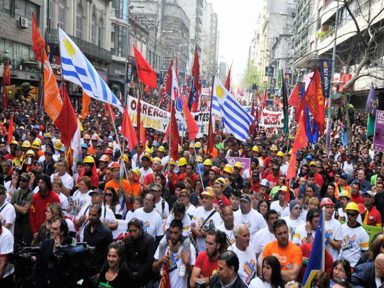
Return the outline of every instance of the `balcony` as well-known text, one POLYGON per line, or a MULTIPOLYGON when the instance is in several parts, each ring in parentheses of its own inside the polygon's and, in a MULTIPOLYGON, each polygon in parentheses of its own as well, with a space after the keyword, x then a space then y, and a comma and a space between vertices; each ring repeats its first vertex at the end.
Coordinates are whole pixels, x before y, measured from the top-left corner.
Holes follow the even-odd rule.
MULTIPOLYGON (((112 63, 112 56, 111 52, 94 44, 91 43, 70 35, 69 35, 72 40, 77 44, 80 49, 85 55, 97 60, 108 63, 112 63)), ((54 29, 49 30, 51 31, 47 31, 47 42, 52 43, 59 43, 58 32, 58 30, 54 29)))

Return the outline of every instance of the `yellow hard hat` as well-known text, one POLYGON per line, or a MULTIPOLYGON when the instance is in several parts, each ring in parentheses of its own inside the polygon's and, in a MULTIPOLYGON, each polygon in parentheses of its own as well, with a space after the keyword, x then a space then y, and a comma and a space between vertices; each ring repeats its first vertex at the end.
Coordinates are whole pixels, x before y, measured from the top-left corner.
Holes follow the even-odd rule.
POLYGON ((196 142, 195 144, 195 148, 199 149, 199 148, 203 147, 202 146, 201 142, 196 142))
POLYGON ((26 141, 23 141, 22 146, 22 148, 31 148, 31 145, 29 141, 28 140, 24 140, 26 141))
POLYGON ((282 157, 286 154, 283 153, 285 152, 279 151, 277 152, 277 156, 282 157))
POLYGON ((40 145, 39 141, 34 140, 32 143, 32 146, 31 147, 35 149, 40 149, 40 145))
POLYGON ((203 158, 202 157, 198 155, 197 157, 196 155, 195 161, 198 163, 202 163, 203 162, 203 158))
POLYGON ((178 162, 178 166, 181 167, 179 166, 183 166, 187 165, 187 160, 184 158, 180 158, 178 162))
POLYGON ((178 148, 178 152, 181 153, 184 151, 183 149, 179 144, 178 148))
POLYGON ((19 146, 19 145, 18 141, 14 140, 12 140, 11 145, 14 145, 19 146))
POLYGON ((292 155, 292 149, 290 149, 288 153, 288 155, 292 155))
POLYGON ((44 138, 48 138, 51 139, 52 137, 53 136, 49 133, 45 133, 43 136, 44 138))
POLYGON ((87 163, 90 164, 94 164, 95 162, 94 158, 91 156, 86 156, 83 160, 83 164, 87 163))
POLYGON ((255 146, 253 146, 252 149, 253 152, 259 152, 259 147, 255 146))
POLYGON ((28 156, 35 157, 35 154, 33 150, 28 150, 25 155, 27 157, 28 156))
POLYGON ((349 210, 354 211, 356 211, 360 213, 360 211, 357 204, 353 202, 351 202, 347 204, 345 208, 345 211, 349 210))
POLYGON ((243 168, 243 166, 241 162, 237 161, 236 163, 235 161, 234 167, 241 169, 243 168))
POLYGON ((310 166, 317 166, 317 165, 316 161, 311 161, 309 165, 310 166))
POLYGON ((128 155, 127 154, 123 154, 123 157, 122 155, 124 162, 128 163, 129 162, 128 155))
POLYGON ((233 170, 231 165, 230 164, 226 164, 223 170, 223 171, 228 173, 231 174, 233 173, 233 170))
POLYGON ((212 166, 213 164, 211 159, 206 159, 203 163, 203 165, 208 166, 212 166))
POLYGON ((165 147, 163 146, 159 146, 158 151, 161 152, 165 152, 165 147))
POLYGON ((152 159, 152 163, 161 163, 161 159, 159 157, 155 157, 152 159))
POLYGON ((270 151, 278 151, 278 149, 276 145, 272 145, 270 149, 270 151))
POLYGON ((349 199, 351 198, 350 195, 349 191, 345 190, 341 190, 339 194, 339 199, 341 197, 345 197, 349 199))
POLYGON ((55 150, 60 150, 61 149, 63 145, 61 141, 60 140, 56 140, 55 144, 54 145, 55 150))
POLYGON ((171 158, 170 157, 169 164, 170 165, 176 165, 175 161, 171 158))
POLYGON ((139 178, 141 175, 141 173, 139 168, 134 168, 136 169, 132 169, 132 172, 138 176, 139 178))

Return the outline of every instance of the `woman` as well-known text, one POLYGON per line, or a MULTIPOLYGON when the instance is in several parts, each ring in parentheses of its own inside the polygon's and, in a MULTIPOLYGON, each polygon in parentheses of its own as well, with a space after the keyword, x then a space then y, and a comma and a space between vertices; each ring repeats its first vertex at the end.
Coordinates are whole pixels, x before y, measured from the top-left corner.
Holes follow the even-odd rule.
POLYGON ((115 190, 113 187, 107 187, 104 193, 104 202, 106 206, 107 207, 111 209, 117 219, 121 219, 122 215, 122 211, 121 206, 119 203, 119 200, 115 190))
POLYGON ((363 254, 358 262, 358 264, 374 261, 376 258, 380 253, 384 253, 384 234, 379 234, 375 236, 370 244, 368 253, 365 253, 363 254))
POLYGON ((351 279, 351 270, 350 263, 346 260, 336 260, 333 264, 331 273, 330 278, 330 286, 331 288, 334 286, 335 282, 338 282, 345 281, 349 283, 351 279))
POLYGON ((111 288, 128 287, 129 285, 129 280, 130 280, 128 276, 129 272, 125 262, 124 255, 125 255, 124 248, 124 244, 119 242, 113 242, 109 245, 106 262, 102 268, 99 277, 98 281, 99 285, 98 287, 113 287, 111 288))
POLYGON ((252 288, 280 288, 284 287, 284 283, 281 276, 281 266, 279 260, 274 256, 268 256, 263 259, 262 268, 262 275, 263 276, 254 278, 250 283, 249 287, 252 288))
POLYGON ((91 205, 91 197, 89 194, 91 187, 91 181, 89 177, 88 176, 84 176, 79 179, 78 186, 78 190, 75 191, 71 198, 71 203, 72 209, 71 214, 75 216, 78 215, 78 214, 82 207, 86 206, 91 205))
POLYGON ((133 216, 133 212, 139 208, 141 208, 143 205, 143 199, 140 197, 134 197, 133 200, 133 206, 132 210, 127 210, 127 211, 124 216, 123 214, 123 219, 127 220, 129 221, 133 216))
POLYGON ((269 210, 269 206, 268 201, 264 200, 262 200, 258 203, 257 210, 260 214, 261 213, 263 217, 264 217, 269 210))

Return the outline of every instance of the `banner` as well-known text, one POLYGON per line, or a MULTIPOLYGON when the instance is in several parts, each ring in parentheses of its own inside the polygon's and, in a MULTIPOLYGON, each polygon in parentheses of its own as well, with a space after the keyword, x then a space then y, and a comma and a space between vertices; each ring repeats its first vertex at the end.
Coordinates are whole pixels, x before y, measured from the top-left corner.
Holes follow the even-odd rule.
POLYGON ((319 59, 319 68, 322 86, 323 95, 325 98, 329 98, 330 94, 331 84, 331 76, 332 64, 332 60, 329 58, 321 58, 323 59, 319 59))
MULTIPOLYGON (((152 128, 158 131, 165 133, 170 119, 170 113, 155 106, 141 100, 141 119, 144 123, 144 128, 152 128)), ((137 128, 137 99, 129 95, 128 102, 128 113, 130 116, 133 126, 137 128)))
POLYGON ((376 114, 374 134, 373 145, 373 150, 375 151, 384 152, 384 111, 382 110, 376 110, 376 114))
MULTIPOLYGON (((199 130, 198 131, 197 138, 202 138, 204 134, 208 135, 209 121, 209 112, 199 112, 195 113, 192 113, 193 116, 198 125, 199 130)), ((182 122, 180 121, 178 121, 178 125, 181 137, 182 136, 184 136, 187 131, 182 122)))
POLYGON ((250 158, 234 157, 226 157, 226 158, 228 162, 231 166, 234 166, 235 162, 241 162, 243 166, 243 171, 249 169, 250 167, 250 158))
POLYGON ((261 119, 259 125, 260 127, 273 128, 282 128, 284 123, 284 116, 282 111, 275 111, 263 110, 261 119))

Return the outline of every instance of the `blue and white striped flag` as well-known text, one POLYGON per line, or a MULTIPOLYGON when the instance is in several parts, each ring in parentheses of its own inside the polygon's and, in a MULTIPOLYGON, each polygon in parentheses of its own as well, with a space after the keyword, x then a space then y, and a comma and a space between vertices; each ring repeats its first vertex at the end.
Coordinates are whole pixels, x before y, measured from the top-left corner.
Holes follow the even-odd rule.
POLYGON ((254 117, 250 115, 240 103, 226 90, 224 86, 217 77, 215 77, 213 95, 212 112, 220 111, 220 114, 226 131, 231 134, 237 139, 241 141, 245 141, 249 133, 249 128, 253 121, 254 121, 254 117))
POLYGON ((59 29, 60 50, 62 66, 62 71, 64 79, 81 86, 85 93, 97 100, 108 103, 117 107, 123 113, 123 108, 120 102, 107 85, 89 61, 74 42, 70 38, 62 29, 59 29))

